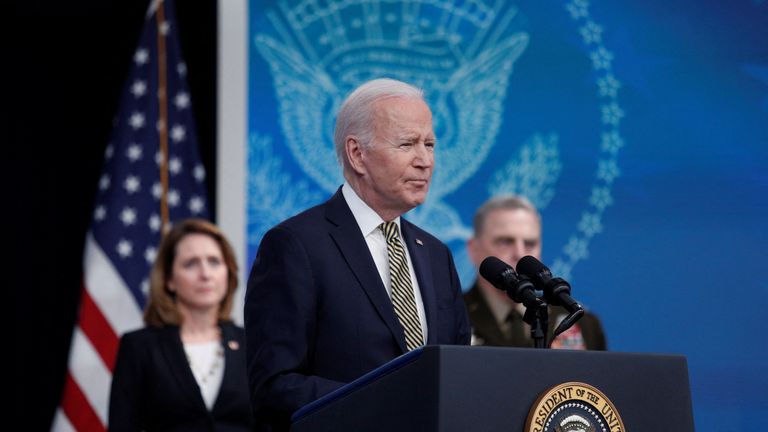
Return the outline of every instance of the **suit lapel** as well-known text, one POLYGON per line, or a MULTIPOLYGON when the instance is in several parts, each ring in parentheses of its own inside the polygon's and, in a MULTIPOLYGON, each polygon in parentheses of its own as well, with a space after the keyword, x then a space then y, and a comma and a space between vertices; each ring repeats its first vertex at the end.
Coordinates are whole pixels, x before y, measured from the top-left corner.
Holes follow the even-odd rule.
POLYGON ((401 230, 403 234, 404 241, 409 252, 422 296, 427 322, 427 334, 428 332, 427 344, 435 344, 437 341, 438 326, 436 322, 436 295, 434 291, 434 286, 430 261, 429 251, 423 240, 417 237, 414 226, 410 223, 401 217, 401 230))
POLYGON ((357 280, 382 319, 387 326, 403 352, 407 351, 403 330, 395 315, 393 306, 379 275, 378 271, 358 225, 342 194, 340 188, 333 197, 327 202, 326 211, 326 218, 336 226, 329 230, 330 234, 357 280))
POLYGON ((189 366, 180 337, 178 326, 165 326, 161 332, 160 349, 168 364, 168 368, 177 382, 185 398, 199 408, 207 410, 199 388, 189 366))
POLYGON ((238 367, 239 363, 237 356, 239 355, 238 351, 241 347, 232 325, 227 323, 220 323, 219 326, 221 330, 221 343, 224 354, 224 368, 222 382, 215 400, 211 411, 217 411, 224 407, 221 405, 231 400, 225 392, 229 389, 235 388, 239 385, 239 381, 243 379, 243 374, 246 372, 238 367))

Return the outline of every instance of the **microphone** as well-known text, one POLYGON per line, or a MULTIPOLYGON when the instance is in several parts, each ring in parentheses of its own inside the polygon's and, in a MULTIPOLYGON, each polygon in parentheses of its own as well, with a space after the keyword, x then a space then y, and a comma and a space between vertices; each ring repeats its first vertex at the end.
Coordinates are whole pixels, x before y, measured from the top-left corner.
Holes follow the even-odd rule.
POLYGON ((574 314, 578 311, 582 311, 579 317, 583 314, 583 307, 570 296, 571 288, 568 282, 559 277, 555 278, 547 267, 540 261, 534 257, 530 256, 525 256, 518 261, 517 265, 517 269, 521 275, 527 276, 533 281, 534 285, 540 288, 544 293, 545 300, 550 304, 563 306, 570 314, 574 314))
POLYGON ((520 273, 527 276, 532 279, 535 285, 541 288, 544 293, 545 300, 550 304, 563 306, 569 313, 560 323, 554 331, 548 347, 557 336, 568 329, 580 319, 585 313, 581 305, 570 296, 571 288, 567 281, 561 278, 554 278, 550 270, 536 258, 531 256, 525 256, 517 262, 517 268, 520 273))
POLYGON ((498 258, 493 256, 489 256, 483 260, 479 269, 479 273, 494 286, 499 289, 506 292, 509 297, 514 301, 523 304, 527 307, 532 307, 536 308, 543 305, 542 300, 537 297, 534 291, 534 285, 529 278, 523 275, 518 275, 513 268, 498 258))

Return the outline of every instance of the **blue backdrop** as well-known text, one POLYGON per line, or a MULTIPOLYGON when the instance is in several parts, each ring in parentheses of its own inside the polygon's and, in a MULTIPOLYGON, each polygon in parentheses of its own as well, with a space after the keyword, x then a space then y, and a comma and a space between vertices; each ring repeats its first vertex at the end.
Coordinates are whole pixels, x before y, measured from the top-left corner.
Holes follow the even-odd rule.
POLYGON ((437 166, 428 202, 405 216, 443 239, 453 250, 465 286, 475 277, 464 248, 474 209, 493 193, 525 193, 542 211, 544 223, 544 262, 572 283, 574 296, 602 317, 613 351, 679 353, 688 357, 697 431, 727 431, 755 427, 768 413, 768 348, 763 315, 768 308, 768 286, 763 275, 768 233, 768 5, 762 0, 498 1, 473 0, 449 2, 395 0, 323 1, 250 2, 248 165, 248 264, 252 261, 261 236, 273 224, 329 197, 342 182, 332 147, 333 117, 345 95, 360 82, 383 75, 422 85, 435 115, 437 166))

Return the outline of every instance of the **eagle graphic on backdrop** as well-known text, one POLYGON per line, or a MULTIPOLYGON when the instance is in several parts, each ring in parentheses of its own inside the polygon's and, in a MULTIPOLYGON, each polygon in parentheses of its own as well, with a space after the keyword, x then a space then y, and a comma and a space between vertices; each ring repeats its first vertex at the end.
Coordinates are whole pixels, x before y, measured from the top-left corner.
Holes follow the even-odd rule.
POLYGON ((357 1, 319 2, 308 0, 294 3, 279 2, 277 8, 266 13, 273 29, 256 35, 255 47, 269 65, 277 98, 280 123, 286 144, 303 171, 326 193, 333 193, 343 180, 336 160, 332 137, 336 114, 346 94, 358 85, 370 79, 385 76, 406 81, 424 89, 433 113, 436 134, 439 138, 439 149, 429 200, 408 216, 416 223, 428 223, 432 231, 445 241, 465 238, 470 234, 457 213, 443 198, 454 191, 473 175, 486 158, 495 141, 502 119, 503 105, 514 63, 526 49, 529 39, 527 32, 510 30, 517 10, 501 0, 490 5, 480 1, 452 2, 402 1, 357 1))

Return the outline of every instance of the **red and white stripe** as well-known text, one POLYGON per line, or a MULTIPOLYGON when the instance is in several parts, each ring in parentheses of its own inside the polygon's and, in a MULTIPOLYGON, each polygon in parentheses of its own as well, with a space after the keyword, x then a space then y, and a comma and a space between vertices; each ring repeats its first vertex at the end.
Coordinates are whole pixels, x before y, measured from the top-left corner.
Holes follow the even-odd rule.
POLYGON ((60 407, 57 411, 52 427, 52 431, 106 431, 111 379, 118 348, 120 335, 143 326, 142 313, 134 298, 108 258, 89 232, 86 238, 84 265, 84 277, 78 323, 73 335, 67 373, 60 407))

